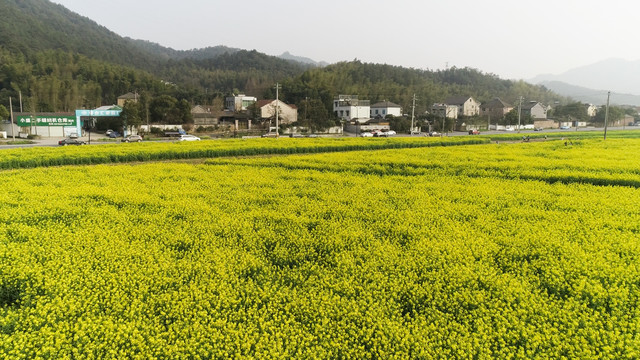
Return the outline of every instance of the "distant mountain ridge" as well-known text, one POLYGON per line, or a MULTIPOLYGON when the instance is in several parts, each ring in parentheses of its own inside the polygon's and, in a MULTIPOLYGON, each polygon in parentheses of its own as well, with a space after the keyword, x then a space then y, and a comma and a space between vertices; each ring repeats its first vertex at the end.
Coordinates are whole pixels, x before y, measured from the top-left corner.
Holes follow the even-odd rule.
POLYGON ((287 51, 277 57, 287 60, 294 61, 301 63, 315 66, 322 67, 329 65, 329 63, 322 61, 318 62, 312 59, 305 57, 293 55, 287 51))
POLYGON ((545 82, 561 82, 588 89, 606 89, 621 94, 625 94, 640 95, 640 60, 630 61, 616 58, 612 58, 588 65, 569 70, 559 75, 547 74, 539 75, 528 81, 534 84, 541 84, 545 82))
MULTIPOLYGON (((596 105, 605 105, 607 98, 607 90, 596 90, 574 85, 559 81, 542 81, 539 84, 556 93, 584 103, 590 103, 596 105)), ((611 92, 610 103, 613 105, 625 105, 640 106, 640 95, 624 94, 615 92, 611 92)))

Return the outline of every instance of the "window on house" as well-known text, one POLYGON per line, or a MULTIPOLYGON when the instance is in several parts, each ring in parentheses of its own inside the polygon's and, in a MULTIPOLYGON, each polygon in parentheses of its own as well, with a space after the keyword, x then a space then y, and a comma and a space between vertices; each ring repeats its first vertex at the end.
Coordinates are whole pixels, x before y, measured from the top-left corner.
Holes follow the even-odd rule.
POLYGON ((344 115, 344 111, 342 110, 340 110, 340 117, 343 117, 344 115))
POLYGON ((379 110, 375 110, 375 113, 376 115, 379 114, 379 110))
POLYGON ((346 112, 346 116, 349 117, 350 116, 350 112, 348 109, 346 112))

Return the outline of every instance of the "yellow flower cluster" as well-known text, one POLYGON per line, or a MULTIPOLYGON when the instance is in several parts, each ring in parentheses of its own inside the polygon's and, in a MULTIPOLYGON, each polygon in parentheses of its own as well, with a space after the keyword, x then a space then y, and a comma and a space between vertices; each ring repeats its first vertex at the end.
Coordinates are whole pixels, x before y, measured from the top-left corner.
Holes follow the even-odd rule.
POLYGON ((632 359, 640 357, 640 189, 640 140, 620 139, 613 141, 584 140, 567 147, 559 141, 359 151, 247 158, 219 158, 201 162, 168 162, 36 168, 0 172, 3 190, 0 194, 0 358, 15 359, 117 359, 338 358, 352 359, 479 358, 603 358, 632 359))

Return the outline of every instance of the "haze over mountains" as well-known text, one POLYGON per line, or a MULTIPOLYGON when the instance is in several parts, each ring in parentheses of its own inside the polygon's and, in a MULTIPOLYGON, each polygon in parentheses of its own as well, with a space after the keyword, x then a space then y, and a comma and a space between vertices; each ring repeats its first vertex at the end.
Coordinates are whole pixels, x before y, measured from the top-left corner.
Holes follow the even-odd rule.
POLYGON ((528 81, 534 84, 540 84, 559 94, 570 97, 578 101, 599 104, 606 104, 607 92, 611 91, 611 102, 615 104, 633 105, 640 106, 640 60, 634 61, 612 58, 592 64, 572 69, 558 75, 548 74, 539 75, 528 81))

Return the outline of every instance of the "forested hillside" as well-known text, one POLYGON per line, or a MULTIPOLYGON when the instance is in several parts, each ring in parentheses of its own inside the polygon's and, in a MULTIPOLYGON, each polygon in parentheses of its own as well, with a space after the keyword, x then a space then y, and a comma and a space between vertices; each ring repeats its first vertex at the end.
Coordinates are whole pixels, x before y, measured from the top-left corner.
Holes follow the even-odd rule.
POLYGON ((0 24, 0 104, 7 104, 10 96, 17 97, 20 92, 29 111, 67 111, 80 107, 92 107, 115 103, 118 96, 131 91, 156 96, 167 95, 196 104, 212 104, 232 92, 241 92, 261 98, 274 98, 274 85, 278 82, 282 85, 282 98, 289 103, 300 105, 304 101, 325 109, 311 113, 330 112, 333 98, 339 94, 353 94, 372 101, 390 100, 409 110, 414 93, 417 98, 416 111, 423 112, 433 103, 442 102, 450 95, 469 95, 484 103, 495 97, 514 103, 519 96, 547 103, 566 101, 543 87, 500 79, 496 76, 467 68, 454 68, 443 71, 410 69, 397 66, 363 63, 359 61, 345 62, 321 68, 251 51, 219 46, 182 51, 172 49, 147 41, 124 38, 90 20, 47 0, 4 0, 0 4, 3 20, 0 24))
POLYGON ((541 86, 536 86, 520 81, 503 80, 494 75, 485 74, 478 70, 469 68, 453 68, 443 71, 433 71, 412 69, 396 66, 365 63, 354 61, 339 63, 323 68, 310 69, 303 74, 284 82, 284 93, 291 102, 299 103, 307 97, 314 99, 321 99, 326 106, 330 108, 333 97, 339 94, 354 94, 373 103, 385 100, 392 101, 409 110, 414 93, 417 99, 416 111, 423 112, 434 103, 443 102, 448 96, 471 96, 480 102, 485 103, 496 97, 515 104, 519 96, 529 99, 534 99, 543 103, 552 104, 556 101, 565 102, 567 98, 563 98, 541 86))
POLYGON ((0 24, 0 45, 11 52, 23 54, 29 58, 39 52, 52 49, 81 54, 96 59, 111 63, 149 69, 160 63, 148 53, 139 49, 133 44, 125 41, 118 35, 87 18, 74 13, 62 6, 53 3, 47 0, 2 0, 0 4, 0 13, 2 17, 0 24))

